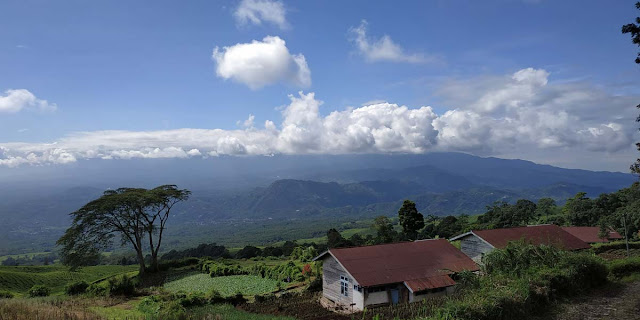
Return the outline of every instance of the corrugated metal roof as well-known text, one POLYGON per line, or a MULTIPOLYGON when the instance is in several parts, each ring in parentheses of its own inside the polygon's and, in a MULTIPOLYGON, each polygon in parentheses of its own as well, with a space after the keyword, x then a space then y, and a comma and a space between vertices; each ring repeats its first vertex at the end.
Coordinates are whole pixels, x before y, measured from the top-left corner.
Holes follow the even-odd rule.
POLYGON ((456 284, 454 280, 448 275, 437 275, 432 277, 409 280, 404 282, 407 287, 413 292, 416 292, 431 289, 451 286, 456 284))
MULTIPOLYGON (((562 227, 563 230, 569 233, 585 242, 590 243, 609 242, 606 238, 599 238, 598 235, 600 231, 600 227, 562 227)), ((618 240, 623 238, 619 233, 614 230, 609 230, 608 238, 614 240, 618 240)))
POLYGON ((539 225, 533 226, 510 228, 483 230, 473 230, 473 233, 492 245, 497 248, 505 248, 509 242, 524 239, 528 242, 537 245, 543 244, 557 247, 568 250, 574 250, 590 248, 589 244, 572 235, 556 225, 539 225))
POLYGON ((359 285, 364 287, 403 282, 408 280, 421 279, 466 270, 474 271, 480 268, 468 257, 444 239, 437 239, 360 247, 331 249, 329 251, 339 262, 355 279, 359 285))

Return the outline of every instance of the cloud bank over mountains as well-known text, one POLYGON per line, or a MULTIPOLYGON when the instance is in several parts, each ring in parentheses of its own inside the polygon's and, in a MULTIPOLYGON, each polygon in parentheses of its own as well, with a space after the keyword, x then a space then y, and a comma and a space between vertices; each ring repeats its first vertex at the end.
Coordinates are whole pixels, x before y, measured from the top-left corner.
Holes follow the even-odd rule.
POLYGON ((440 88, 439 94, 452 108, 439 115, 429 106, 414 108, 386 102, 380 102, 360 107, 333 111, 323 116, 321 110, 322 103, 313 92, 290 95, 290 104, 282 110, 282 120, 279 125, 268 119, 259 129, 253 125, 254 117, 250 116, 242 130, 205 129, 184 129, 153 131, 98 131, 74 133, 50 143, 0 143, 0 165, 13 167, 21 165, 62 164, 87 159, 177 158, 200 157, 289 154, 413 153, 423 153, 433 151, 459 151, 488 155, 534 149, 558 149, 599 152, 604 155, 632 148, 635 130, 633 102, 639 97, 615 95, 588 83, 549 83, 549 73, 541 69, 526 68, 507 76, 487 77, 464 80, 451 80, 440 88))

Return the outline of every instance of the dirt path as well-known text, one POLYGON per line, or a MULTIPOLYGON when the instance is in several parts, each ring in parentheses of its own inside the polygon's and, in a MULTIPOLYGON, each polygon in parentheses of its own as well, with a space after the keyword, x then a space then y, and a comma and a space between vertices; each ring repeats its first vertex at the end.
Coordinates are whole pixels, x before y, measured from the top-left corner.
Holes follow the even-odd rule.
POLYGON ((560 305, 560 312, 552 319, 559 320, 588 320, 605 319, 609 320, 613 319, 636 320, 640 320, 640 281, 636 281, 631 283, 610 285, 604 288, 566 304, 560 305))

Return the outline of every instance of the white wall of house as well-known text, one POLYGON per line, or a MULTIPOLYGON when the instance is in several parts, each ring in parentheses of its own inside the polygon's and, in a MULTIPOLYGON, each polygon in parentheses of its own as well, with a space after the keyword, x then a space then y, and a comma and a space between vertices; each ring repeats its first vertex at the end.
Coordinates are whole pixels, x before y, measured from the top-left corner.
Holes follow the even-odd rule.
MULTIPOLYGON (((365 309, 364 308, 364 289, 361 289, 361 291, 353 290, 353 303, 355 303, 354 309, 361 310, 365 309)), ((357 285, 357 284, 358 283, 354 284, 357 285)))
POLYGON ((365 303, 366 306, 371 305, 382 304, 389 303, 389 299, 387 291, 386 290, 384 291, 368 293, 367 296, 365 303))
POLYGON ((323 296, 338 305, 342 305, 346 308, 351 308, 351 304, 355 303, 353 285, 355 280, 351 278, 345 270, 344 270, 333 256, 328 255, 323 260, 323 296), (342 282, 340 277, 344 277, 348 278, 347 295, 344 295, 341 291, 342 282))

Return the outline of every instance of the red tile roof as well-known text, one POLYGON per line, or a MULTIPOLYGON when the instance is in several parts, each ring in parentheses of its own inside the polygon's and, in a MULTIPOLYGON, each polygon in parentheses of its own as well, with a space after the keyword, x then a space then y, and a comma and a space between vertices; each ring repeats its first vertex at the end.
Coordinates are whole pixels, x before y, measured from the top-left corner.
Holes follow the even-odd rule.
POLYGON ((452 245, 445 238, 435 240, 427 240, 349 248, 330 249, 329 251, 339 262, 355 279, 360 286, 365 287, 394 283, 398 283, 411 280, 428 278, 465 270, 475 271, 480 269, 473 261, 452 245))
MULTIPOLYGON (((599 227, 562 227, 563 230, 569 233, 585 242, 590 243, 608 242, 607 238, 599 238, 597 234, 601 231, 599 227)), ((614 240, 618 240, 623 238, 619 233, 611 229, 608 235, 608 239, 614 240)))
POLYGON ((413 292, 416 292, 431 289, 451 286, 456 284, 454 280, 448 275, 439 275, 427 278, 408 280, 404 282, 407 287, 413 292))
POLYGON ((539 225, 533 226, 510 228, 483 230, 473 230, 473 233, 492 245, 496 248, 505 248, 509 242, 524 239, 531 244, 538 245, 542 244, 555 246, 567 250, 590 249, 590 245, 560 228, 559 226, 553 225, 539 225))

